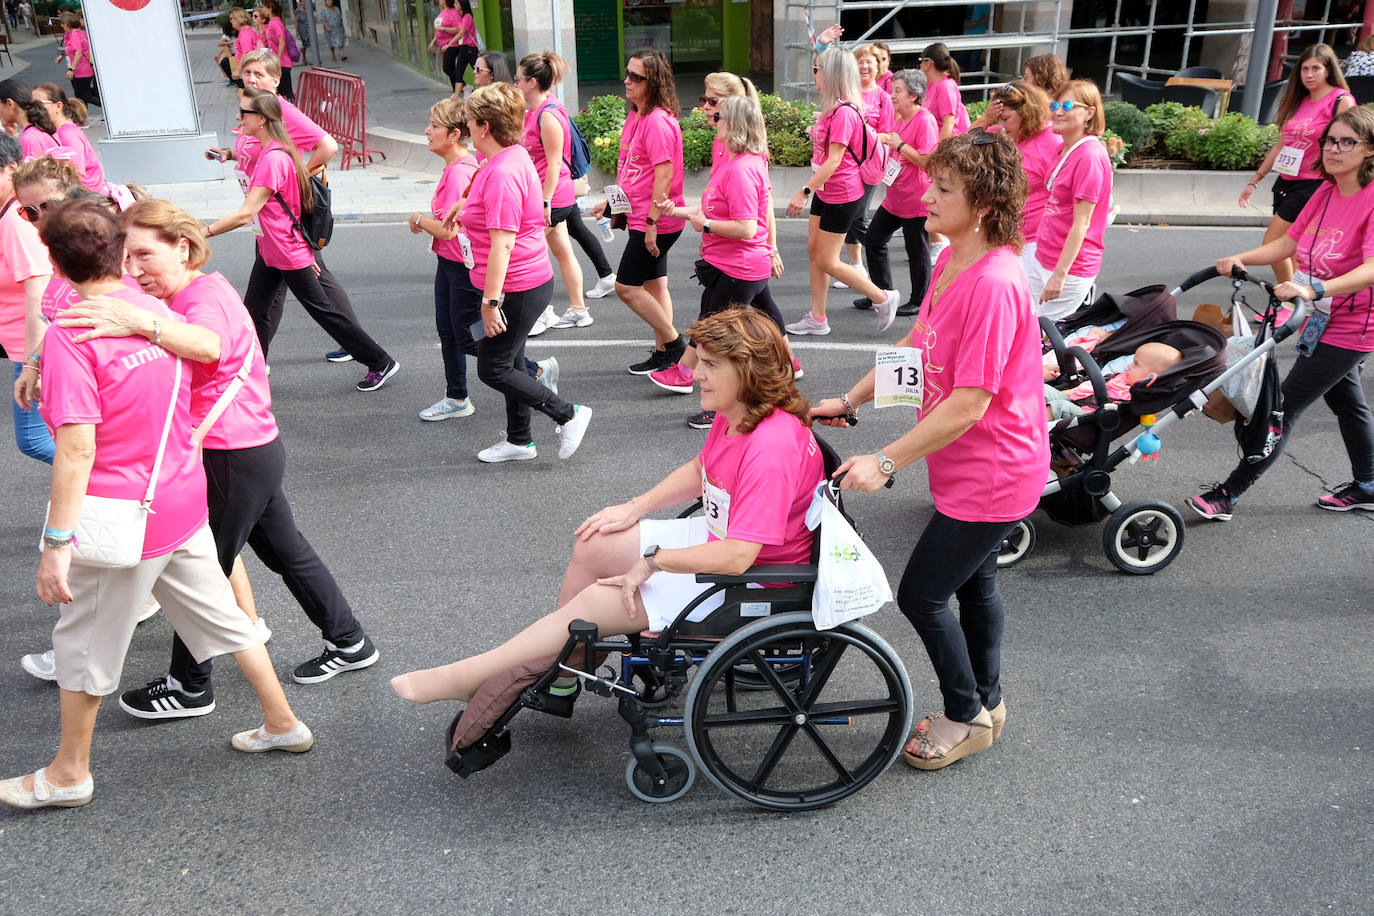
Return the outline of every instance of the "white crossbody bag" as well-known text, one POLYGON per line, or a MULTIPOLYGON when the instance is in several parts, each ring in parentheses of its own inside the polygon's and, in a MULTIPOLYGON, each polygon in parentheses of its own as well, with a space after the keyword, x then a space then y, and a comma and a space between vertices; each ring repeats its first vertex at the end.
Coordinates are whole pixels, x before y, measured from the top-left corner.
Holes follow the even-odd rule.
POLYGON ((155 494, 156 486, 178 400, 182 376, 182 361, 177 358, 170 402, 149 484, 142 500, 93 496, 87 493, 83 498, 72 544, 72 564, 103 568, 132 568, 142 560, 147 517, 155 494))

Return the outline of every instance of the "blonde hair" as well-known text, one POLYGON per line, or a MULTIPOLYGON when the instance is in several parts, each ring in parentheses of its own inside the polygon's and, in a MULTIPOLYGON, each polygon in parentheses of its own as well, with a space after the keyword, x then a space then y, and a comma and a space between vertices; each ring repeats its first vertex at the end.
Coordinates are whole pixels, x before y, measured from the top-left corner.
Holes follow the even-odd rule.
POLYGON ((457 131, 460 136, 460 141, 466 141, 470 134, 467 124, 467 107, 465 101, 447 97, 431 106, 430 112, 431 118, 437 123, 452 131, 457 131))
POLYGON ((763 117, 758 100, 740 95, 733 95, 720 99, 719 115, 728 127, 723 143, 732 154, 747 153, 767 154, 767 141, 763 117))
POLYGON ((827 113, 841 101, 847 101, 858 106, 862 106, 862 91, 855 58, 852 53, 839 47, 831 47, 818 56, 816 65, 822 77, 823 88, 820 90, 822 98, 820 108, 821 113, 827 113))
POLYGON ((241 56, 240 61, 240 69, 254 63, 261 63, 269 75, 280 82, 282 75, 282 69, 279 57, 271 50, 264 48, 260 48, 241 56))
POLYGON ((743 96, 754 99, 759 97, 755 86, 750 80, 728 72, 714 72, 707 75, 704 80, 704 87, 707 94, 723 98, 731 96, 743 96))
POLYGON ((138 201, 121 215, 121 222, 125 232, 134 227, 147 229, 155 233, 160 240, 169 245, 175 246, 182 238, 188 242, 189 249, 188 268, 198 271, 209 259, 211 251, 201 223, 176 204, 161 199, 147 198, 138 201))
POLYGON ((1068 82, 1058 95, 1063 96, 1067 95, 1080 104, 1093 108, 1093 114, 1086 125, 1086 134, 1100 135, 1105 128, 1105 116, 1101 94, 1097 86, 1091 79, 1076 79, 1068 82))
POLYGON ((19 164, 12 176, 12 183, 17 188, 46 181, 52 183, 55 189, 65 192, 68 188, 81 185, 81 175, 70 161, 57 159, 50 156, 45 156, 19 164))
POLYGON ((503 147, 509 147, 518 142, 523 129, 525 107, 522 94, 513 85, 506 83, 495 83, 475 89, 466 101, 466 116, 471 121, 488 126, 494 139, 503 147))

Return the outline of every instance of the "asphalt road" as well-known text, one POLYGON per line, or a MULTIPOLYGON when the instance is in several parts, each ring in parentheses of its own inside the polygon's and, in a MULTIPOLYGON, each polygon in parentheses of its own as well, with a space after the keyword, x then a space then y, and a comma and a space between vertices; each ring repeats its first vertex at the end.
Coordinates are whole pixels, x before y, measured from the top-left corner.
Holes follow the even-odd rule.
MULTIPOLYGON (((631 799, 622 780, 628 732, 608 701, 584 696, 572 722, 522 713, 509 757, 464 782, 442 767, 442 736, 453 707, 408 707, 389 690, 389 676, 484 649, 551 607, 576 523, 598 508, 641 491, 694 452, 703 436, 682 423, 697 404, 624 374, 649 343, 644 327, 615 299, 593 302, 593 327, 545 334, 529 353, 559 356, 565 395, 597 411, 579 454, 560 463, 552 425, 537 421, 538 461, 484 467, 474 456, 503 430, 500 398, 474 384, 475 416, 426 425, 415 414, 443 393, 431 308, 432 258, 402 226, 342 227, 327 254, 372 333, 402 361, 403 372, 376 394, 352 390, 363 369, 320 359, 333 344, 292 304, 270 358, 276 409, 290 457, 288 487, 300 526, 334 570, 383 656, 377 667, 306 688, 289 681, 290 668, 319 651, 319 638, 279 581, 249 556, 259 607, 275 632, 270 648, 292 704, 318 735, 309 755, 250 757, 231 750, 228 736, 258 723, 251 691, 231 663, 218 664, 216 713, 205 718, 148 724, 105 704, 95 740, 96 801, 83 809, 0 813, 0 911, 16 913, 323 912, 566 913, 605 909, 684 912, 1229 913, 1367 912, 1371 885, 1371 636, 1371 517, 1318 511, 1313 499, 1350 475, 1333 419, 1323 406, 1311 410, 1286 458, 1249 493, 1231 524, 1189 522, 1183 554, 1149 579, 1118 574, 1102 553, 1100 525, 1066 529, 1036 515, 1040 541, 1032 557, 1000 577, 1009 612, 1004 667, 1010 722, 995 749, 933 774, 898 766, 839 807, 796 816, 761 812, 726 798, 703 778, 681 802, 655 807, 631 799)), ((1 526, 0 776, 24 773, 48 761, 58 734, 57 691, 20 670, 19 655, 46 648, 55 614, 34 598, 35 541, 46 499, 47 470, 6 447, 0 465, 10 495, 1 526)), ((1253 231, 1135 229, 1110 229, 1103 287, 1119 292, 1181 277, 1256 240, 1253 231)), ((1126 467, 1115 480, 1122 499, 1161 498, 1177 506, 1236 460, 1231 430, 1199 416, 1175 429, 1157 462, 1126 467)), ((834 395, 871 364, 872 319, 831 294, 834 334, 798 342, 807 396, 834 395)), ((914 468, 890 491, 849 503, 894 581, 931 507, 923 470, 914 468)), ((923 648, 891 605, 868 620, 899 649, 913 678, 918 714, 938 710, 938 695, 923 648)), ((126 661, 125 687, 163 673, 171 629, 160 615, 140 627, 126 661)), ((881 447, 911 420, 901 409, 865 413, 857 429, 829 436, 844 454, 881 447)), ((789 274, 774 287, 790 320, 806 308, 801 222, 782 225, 789 274)), ((249 268, 250 236, 217 238, 213 266, 242 288, 249 268)), ((691 239, 672 252, 681 327, 696 308, 691 239)), ((1218 281, 1184 302, 1219 301, 1229 290, 1218 281)))

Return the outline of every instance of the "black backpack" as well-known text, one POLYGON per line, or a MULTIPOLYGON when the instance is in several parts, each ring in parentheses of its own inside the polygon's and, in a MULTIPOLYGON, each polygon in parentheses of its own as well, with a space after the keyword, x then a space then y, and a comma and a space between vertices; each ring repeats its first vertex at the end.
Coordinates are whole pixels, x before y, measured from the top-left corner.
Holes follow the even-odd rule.
POLYGON ((327 246, 332 238, 334 219, 332 215, 332 195, 322 172, 310 176, 309 183, 314 208, 300 216, 293 213, 279 192, 274 192, 274 196, 311 249, 317 251, 327 246))

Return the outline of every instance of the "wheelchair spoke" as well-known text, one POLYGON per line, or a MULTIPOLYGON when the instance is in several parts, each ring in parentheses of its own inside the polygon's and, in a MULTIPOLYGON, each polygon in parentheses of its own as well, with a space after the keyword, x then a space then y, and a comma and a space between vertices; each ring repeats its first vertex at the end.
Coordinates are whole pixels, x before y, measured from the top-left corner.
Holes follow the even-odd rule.
POLYGON ((793 721, 793 713, 779 706, 767 709, 734 711, 705 716, 702 720, 701 725, 708 728, 738 726, 781 725, 793 721))
POLYGON ((761 761, 752 778, 753 785, 762 787, 771 774, 796 735, 798 727, 790 723, 780 728, 769 749, 761 761))
POLYGON ((749 651, 749 656, 763 680, 771 687, 776 695, 788 708, 789 712, 801 712, 803 708, 798 702, 791 689, 782 679, 777 672, 773 664, 766 661, 762 648, 749 651))
POLYGON ((810 707, 807 714, 811 719, 825 719, 843 716, 851 717, 869 715, 887 715, 902 708, 902 701, 894 696, 880 699, 856 700, 815 704, 810 707))
POLYGON ((800 708, 809 711, 839 664, 840 660, 848 646, 847 642, 840 640, 830 640, 828 645, 819 659, 813 659, 813 671, 804 691, 799 699, 800 708))
POLYGON ((812 722, 808 721, 804 727, 807 734, 825 759, 835 771, 839 778, 839 783, 847 785, 853 783, 854 779, 848 768, 837 756, 812 722))

